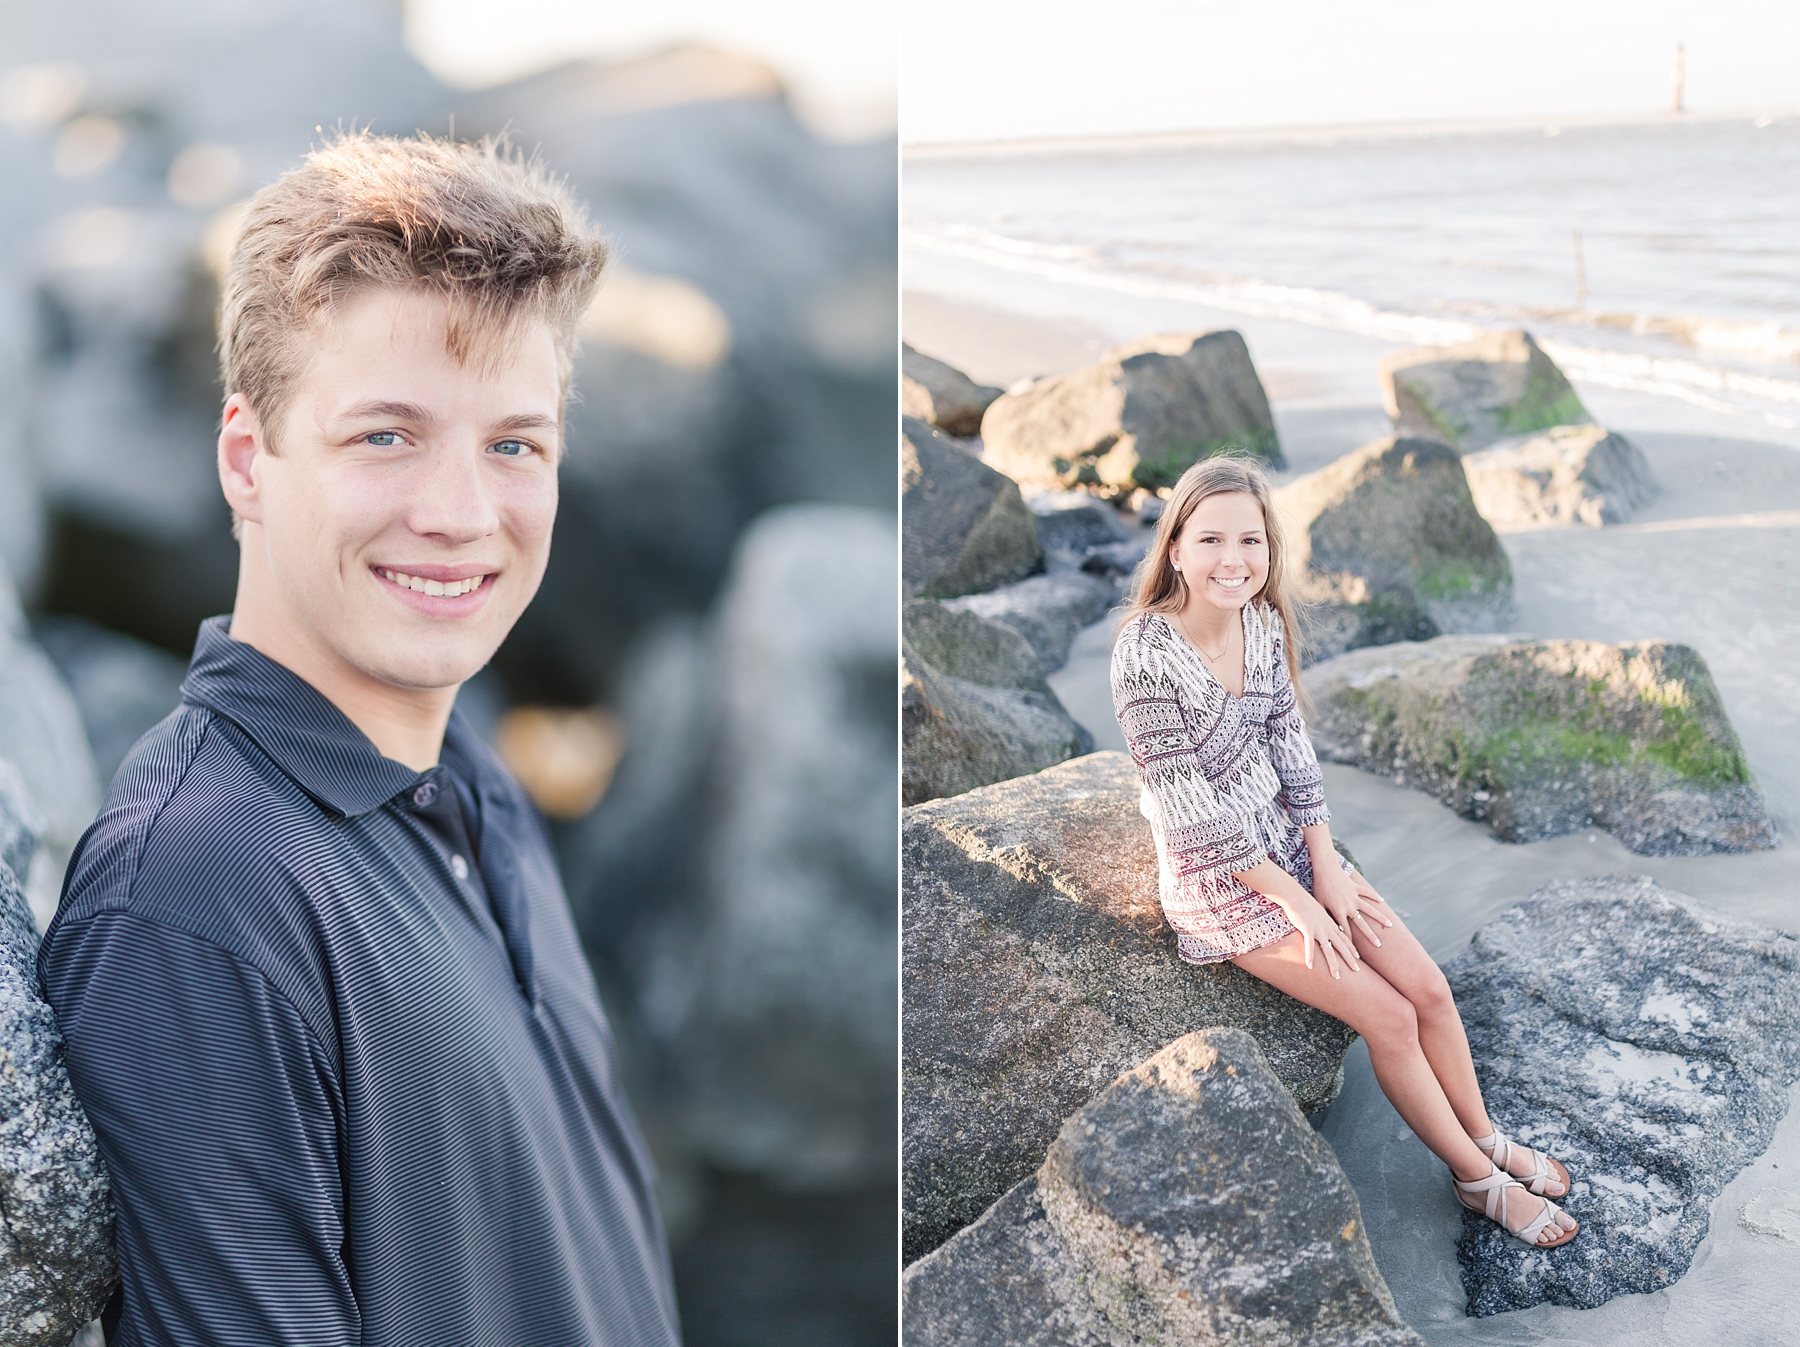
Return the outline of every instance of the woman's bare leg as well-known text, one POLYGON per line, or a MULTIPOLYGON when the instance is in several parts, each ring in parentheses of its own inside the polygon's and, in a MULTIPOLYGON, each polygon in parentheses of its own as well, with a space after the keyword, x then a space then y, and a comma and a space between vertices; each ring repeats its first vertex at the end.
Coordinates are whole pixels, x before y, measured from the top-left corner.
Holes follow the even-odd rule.
MULTIPOLYGON (((1495 1131, 1482 1100, 1464 1027, 1444 975, 1419 942, 1390 909, 1385 912, 1393 918, 1394 926, 1379 928, 1380 947, 1375 947, 1365 934, 1353 926, 1355 944, 1367 967, 1371 967, 1412 1004, 1417 1016, 1419 1044, 1460 1124, 1470 1138, 1486 1138, 1495 1131)), ((1523 1152, 1516 1149, 1507 1168, 1521 1176, 1531 1173, 1532 1165, 1523 1152)), ((1551 1197, 1561 1196, 1565 1186, 1553 1176, 1544 1190, 1551 1197)))
MULTIPOLYGON (((1492 1173, 1492 1160, 1476 1146, 1459 1110, 1453 1106, 1424 1047, 1421 1013, 1367 956, 1395 947, 1387 962, 1405 980, 1419 979, 1421 993, 1430 990, 1407 945, 1430 964, 1416 938, 1388 939, 1404 928, 1383 928, 1381 948, 1359 936, 1358 948, 1366 961, 1361 969, 1334 979, 1318 957, 1312 970, 1305 967, 1298 933, 1233 959, 1237 965, 1288 994, 1347 1023, 1366 1040, 1377 1081, 1401 1117, 1428 1148, 1447 1164, 1456 1178, 1469 1183, 1492 1173)), ((1453 1036, 1435 1025, 1436 1051, 1446 1059, 1453 1080, 1466 1065, 1466 1103, 1473 1098, 1475 1126, 1487 1123, 1458 1017, 1453 1036), (1455 1044, 1461 1043, 1460 1063, 1456 1058, 1455 1044)), ((1508 1205, 1508 1225, 1520 1229, 1540 1212, 1539 1199, 1528 1197, 1508 1205)), ((1567 1230, 1576 1224, 1564 1213, 1555 1224, 1567 1230)), ((1426 1015, 1441 1019, 1441 1008, 1433 1006, 1426 1015)), ((1456 1019, 1453 1000, 1447 1010, 1456 1019)))
MULTIPOLYGON (((1433 1153, 1446 1163, 1460 1180, 1474 1181, 1492 1172, 1489 1159, 1475 1146, 1422 1048, 1419 1017, 1411 1001, 1389 982, 1379 968, 1366 961, 1363 968, 1334 979, 1318 957, 1312 970, 1305 967, 1298 932, 1284 939, 1237 957, 1233 963, 1286 993, 1349 1024, 1366 1040, 1376 1078, 1398 1113, 1433 1153)), ((1364 941, 1357 946, 1368 957, 1364 941)))

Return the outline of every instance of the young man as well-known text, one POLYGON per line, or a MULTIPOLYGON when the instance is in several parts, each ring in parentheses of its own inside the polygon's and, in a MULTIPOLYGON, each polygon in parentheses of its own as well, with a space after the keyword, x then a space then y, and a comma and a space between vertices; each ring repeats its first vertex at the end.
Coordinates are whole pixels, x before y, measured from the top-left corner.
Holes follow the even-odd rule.
POLYGON ((338 139, 254 199, 233 249, 220 318, 226 400, 217 463, 242 546, 235 612, 203 624, 178 711, 138 744, 77 853, 39 967, 65 1036, 68 1068, 110 1168, 122 1286, 108 1313, 113 1344, 563 1347, 678 1343, 672 1284, 645 1151, 620 1089, 612 1044, 540 824, 514 781, 451 711, 458 686, 485 664, 535 592, 549 553, 572 336, 606 257, 576 205, 545 173, 491 148, 357 136, 338 139))

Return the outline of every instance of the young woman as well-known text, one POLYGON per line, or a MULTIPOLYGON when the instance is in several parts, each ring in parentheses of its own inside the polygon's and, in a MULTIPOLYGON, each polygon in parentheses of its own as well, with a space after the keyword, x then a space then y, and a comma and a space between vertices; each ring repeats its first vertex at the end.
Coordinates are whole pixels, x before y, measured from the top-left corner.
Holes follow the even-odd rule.
POLYGON ((1290 995, 1345 1021, 1366 1040, 1376 1077, 1403 1120, 1452 1171, 1458 1198, 1530 1244, 1550 1248, 1574 1238, 1578 1225, 1550 1199, 1568 1192, 1569 1176, 1562 1164, 1502 1136, 1485 1112, 1460 1018, 1442 972, 1365 878, 1333 851, 1320 772, 1297 705, 1298 635, 1283 581, 1283 545, 1266 478, 1247 460, 1222 457, 1192 466, 1178 482, 1139 570, 1111 662, 1114 707, 1144 782, 1142 809, 1151 824, 1159 859, 1161 901, 1184 958, 1197 964, 1228 960, 1290 995))

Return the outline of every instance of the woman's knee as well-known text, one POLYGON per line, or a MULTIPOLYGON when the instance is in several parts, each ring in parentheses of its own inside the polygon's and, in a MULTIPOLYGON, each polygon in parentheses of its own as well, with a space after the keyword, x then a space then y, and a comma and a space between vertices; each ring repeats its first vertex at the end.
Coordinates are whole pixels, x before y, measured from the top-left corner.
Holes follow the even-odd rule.
POLYGON ((1373 1045, 1397 1047, 1418 1043, 1419 1016, 1412 1002, 1405 996, 1390 987, 1381 995, 1369 998, 1351 1025, 1359 1034, 1373 1045))
POLYGON ((1419 1020, 1426 1023, 1432 1023, 1455 1017, 1458 1012, 1451 990, 1443 973, 1434 964, 1404 989, 1404 994, 1413 1007, 1419 1020))

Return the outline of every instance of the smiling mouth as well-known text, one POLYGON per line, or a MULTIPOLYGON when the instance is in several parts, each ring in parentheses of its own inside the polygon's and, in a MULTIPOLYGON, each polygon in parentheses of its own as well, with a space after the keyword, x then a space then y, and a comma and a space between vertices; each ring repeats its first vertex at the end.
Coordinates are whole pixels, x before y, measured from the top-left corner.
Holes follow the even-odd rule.
POLYGON ((433 580, 379 567, 377 573, 390 582, 402 588, 431 597, 461 597, 478 589, 491 577, 491 573, 449 581, 433 580))
POLYGON ((1249 577, 1245 576, 1225 578, 1214 576, 1211 580, 1220 587, 1235 591, 1247 583, 1249 577))

